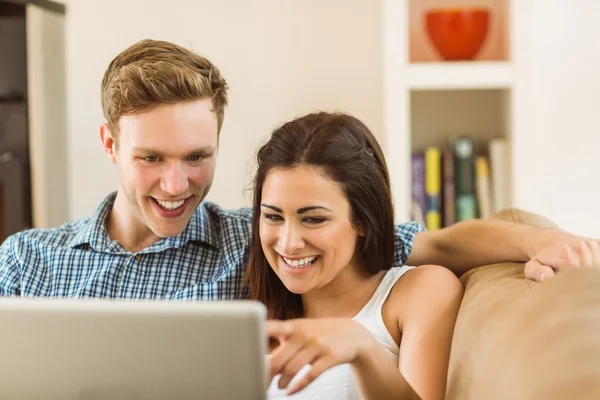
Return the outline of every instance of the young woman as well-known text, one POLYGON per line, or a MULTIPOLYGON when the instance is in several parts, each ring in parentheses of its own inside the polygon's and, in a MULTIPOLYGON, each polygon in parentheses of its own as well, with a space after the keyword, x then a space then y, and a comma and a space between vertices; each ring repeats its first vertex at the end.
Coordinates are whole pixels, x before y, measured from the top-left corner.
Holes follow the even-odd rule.
POLYGON ((250 256, 248 275, 253 297, 265 303, 269 311, 267 330, 272 342, 269 358, 271 381, 267 396, 273 399, 295 394, 292 398, 321 399, 443 399, 453 330, 463 292, 460 282, 449 270, 438 266, 405 267, 392 268, 394 240, 394 217, 388 172, 381 148, 367 127, 357 119, 345 114, 320 112, 301 117, 279 127, 258 153, 258 170, 255 177, 253 228, 253 245, 250 256))

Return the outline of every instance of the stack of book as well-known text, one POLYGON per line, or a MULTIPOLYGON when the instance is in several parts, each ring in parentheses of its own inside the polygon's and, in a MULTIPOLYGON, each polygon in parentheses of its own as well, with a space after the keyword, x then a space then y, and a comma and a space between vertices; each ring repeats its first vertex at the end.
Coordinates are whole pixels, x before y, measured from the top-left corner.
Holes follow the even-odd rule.
POLYGON ((471 219, 488 217, 493 213, 510 206, 509 147, 507 140, 503 138, 495 138, 485 144, 488 151, 484 153, 477 153, 475 140, 468 136, 460 136, 451 140, 443 147, 431 146, 422 151, 412 152, 412 201, 411 218, 426 226, 429 231, 449 226, 457 222, 471 219))

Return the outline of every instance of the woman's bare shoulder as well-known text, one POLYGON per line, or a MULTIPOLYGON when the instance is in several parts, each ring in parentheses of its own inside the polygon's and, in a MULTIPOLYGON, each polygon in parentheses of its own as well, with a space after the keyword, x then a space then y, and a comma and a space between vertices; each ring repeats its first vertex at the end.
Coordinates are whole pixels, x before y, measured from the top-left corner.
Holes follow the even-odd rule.
POLYGON ((385 305, 389 310, 388 314, 394 315, 401 327, 405 321, 427 316, 431 311, 462 298, 464 290, 461 282, 450 269, 437 265, 423 265, 409 270, 400 278, 391 291, 385 305))

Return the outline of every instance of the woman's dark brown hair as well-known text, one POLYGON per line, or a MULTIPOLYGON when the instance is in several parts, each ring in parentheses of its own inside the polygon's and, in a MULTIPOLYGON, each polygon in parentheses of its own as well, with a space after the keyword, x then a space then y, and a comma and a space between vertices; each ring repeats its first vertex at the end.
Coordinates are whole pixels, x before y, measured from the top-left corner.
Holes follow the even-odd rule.
POLYGON ((261 147, 257 155, 258 168, 254 180, 254 190, 252 232, 252 244, 246 277, 250 285, 251 297, 264 303, 268 310, 268 319, 287 319, 303 317, 303 309, 300 295, 289 292, 269 265, 261 247, 260 234, 261 203, 263 184, 268 173, 275 169, 290 169, 301 165, 314 167, 327 178, 338 184, 349 203, 351 212, 350 219, 355 228, 362 230, 363 236, 359 236, 356 246, 358 259, 370 274, 391 268, 394 254, 394 218, 388 171, 381 148, 369 129, 357 118, 341 113, 317 112, 300 117, 284 124, 275 130, 266 144, 261 147))

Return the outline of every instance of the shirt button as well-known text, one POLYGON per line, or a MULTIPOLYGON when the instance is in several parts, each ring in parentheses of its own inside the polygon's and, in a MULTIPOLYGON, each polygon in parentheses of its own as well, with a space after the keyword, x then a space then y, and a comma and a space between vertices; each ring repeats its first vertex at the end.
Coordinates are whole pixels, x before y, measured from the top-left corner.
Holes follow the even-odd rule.
POLYGON ((141 254, 137 254, 135 257, 135 260, 138 262, 140 262, 142 258, 141 254))

